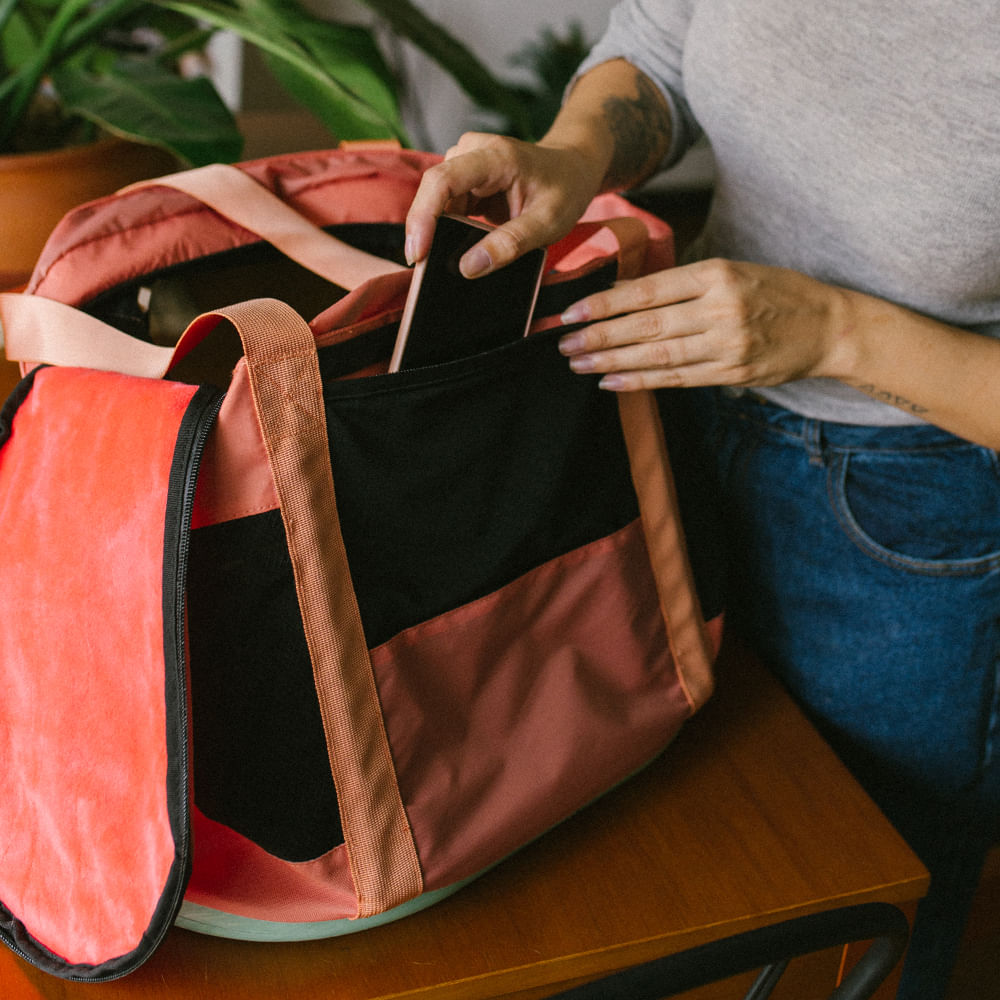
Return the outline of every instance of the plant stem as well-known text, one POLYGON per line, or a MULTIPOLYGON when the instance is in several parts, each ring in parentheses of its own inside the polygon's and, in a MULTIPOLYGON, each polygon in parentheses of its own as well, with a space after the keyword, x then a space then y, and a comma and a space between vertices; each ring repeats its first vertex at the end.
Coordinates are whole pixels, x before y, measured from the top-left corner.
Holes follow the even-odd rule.
POLYGON ((0 148, 4 147, 15 129, 21 122, 49 66, 53 55, 57 50, 61 39, 68 26, 89 0, 72 0, 60 5, 33 57, 8 79, 0 92, 0 100, 4 100, 3 119, 0 123, 0 148))
POLYGON ((59 56, 63 57, 78 47, 95 39, 107 24, 119 21, 129 8, 140 8, 146 5, 140 0, 109 0, 109 2, 98 5, 75 23, 68 27, 62 45, 58 51, 59 56))
POLYGON ((40 84, 57 58, 63 58, 75 49, 91 41, 107 23, 120 17, 123 9, 137 5, 138 0, 112 0, 85 17, 77 19, 91 5, 91 0, 70 0, 59 5, 33 58, 6 79, 0 89, 0 149, 4 148, 21 123, 40 84))

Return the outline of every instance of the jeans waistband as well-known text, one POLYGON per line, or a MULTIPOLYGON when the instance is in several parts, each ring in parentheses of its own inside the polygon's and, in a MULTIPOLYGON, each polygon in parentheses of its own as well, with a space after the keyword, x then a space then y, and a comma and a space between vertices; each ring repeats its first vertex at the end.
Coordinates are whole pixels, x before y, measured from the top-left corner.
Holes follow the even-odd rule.
POLYGON ((737 393, 718 391, 716 397, 720 412, 753 424, 760 431, 799 440, 806 449, 813 452, 824 448, 834 450, 897 452, 955 449, 986 449, 928 423, 890 426, 859 425, 812 419, 784 408, 750 390, 737 393))

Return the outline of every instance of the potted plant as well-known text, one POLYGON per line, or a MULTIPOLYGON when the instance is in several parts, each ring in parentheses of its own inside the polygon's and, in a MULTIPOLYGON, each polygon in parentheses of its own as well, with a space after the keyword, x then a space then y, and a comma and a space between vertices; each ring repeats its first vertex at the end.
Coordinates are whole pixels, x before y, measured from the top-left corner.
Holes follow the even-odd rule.
MULTIPOLYGON (((206 75, 184 71, 214 31, 229 29, 260 50, 280 83, 327 126, 336 139, 392 137, 407 144, 393 77, 369 28, 325 19, 293 0, 0 0, 0 215, 5 233, 0 258, 0 287, 25 279, 47 233, 69 207, 135 180, 182 166, 238 159, 243 145, 236 122, 206 75), (46 181, 42 195, 23 194, 19 182, 46 181), (68 173, 70 187, 60 195, 48 186, 61 173, 68 173), (20 230, 27 230, 28 249, 16 250, 20 230), (90 176, 97 169, 110 171, 110 177, 90 176)), ((390 29, 422 49, 456 79, 478 104, 500 111, 507 120, 530 128, 523 95, 494 77, 474 54, 408 0, 358 0, 390 29)))
POLYGON ((212 32, 225 27, 262 46, 272 60, 285 63, 284 77, 299 87, 301 98, 338 134, 402 135, 392 80, 370 34, 362 28, 328 23, 312 15, 296 2, 251 0, 169 3, 134 0, 0 0, 0 216, 5 236, 0 254, 0 286, 23 282, 52 226, 75 204, 110 192, 126 183, 188 165, 238 159, 243 142, 233 116, 206 75, 189 70, 212 32))

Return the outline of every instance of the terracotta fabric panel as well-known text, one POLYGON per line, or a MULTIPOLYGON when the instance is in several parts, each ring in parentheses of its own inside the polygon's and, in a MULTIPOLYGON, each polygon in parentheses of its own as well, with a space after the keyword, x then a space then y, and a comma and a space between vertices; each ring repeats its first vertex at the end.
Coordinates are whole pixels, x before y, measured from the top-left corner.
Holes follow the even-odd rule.
POLYGON ((378 278, 356 289, 321 313, 312 321, 311 325, 320 347, 350 339, 364 330, 382 324, 398 322, 404 307, 412 272, 403 272, 378 278))
POLYGON ((163 572, 166 494, 177 430, 194 389, 90 372, 47 369, 36 374, 34 387, 15 416, 13 433, 0 459, 0 520, 4 533, 0 554, 0 666, 4 687, 0 710, 0 826, 6 832, 0 874, 0 899, 43 944, 72 963, 100 963, 137 947, 167 883, 175 851, 167 809, 167 767, 164 671, 163 572))
POLYGON ((400 222, 404 220, 424 171, 441 159, 440 155, 412 150, 370 148, 349 148, 277 157, 243 165, 247 173, 288 199, 305 215, 317 224, 383 221, 400 222))
POLYGON ((323 856, 307 862, 288 862, 275 857, 233 830, 206 817, 198 809, 193 809, 193 829, 198 857, 185 896, 186 900, 224 912, 262 920, 298 922, 321 921, 355 918, 357 912, 357 901, 346 847, 341 845, 323 856))
POLYGON ((549 250, 549 262, 563 271, 570 271, 586 265, 590 261, 618 257, 619 277, 623 279, 640 274, 645 260, 650 235, 645 222, 636 217, 624 216, 606 220, 602 223, 582 223, 561 242, 549 250), (559 251, 564 244, 568 248, 564 254, 559 251), (585 241, 579 239, 591 230, 585 241))
MULTIPOLYGON (((161 268, 257 241, 259 237, 235 223, 228 222, 181 192, 150 187, 108 197, 73 211, 59 223, 42 252, 29 285, 29 291, 78 305, 121 283, 161 268)), ((440 158, 431 154, 408 151, 352 151, 330 150, 276 157, 238 167, 268 189, 286 199, 316 225, 358 222, 403 221, 424 169, 440 158)))
POLYGON ((237 366, 216 422, 216 430, 206 444, 204 460, 197 486, 192 523, 193 528, 249 516, 278 508, 278 500, 252 398, 245 362, 241 361, 237 366))
POLYGON ((598 222, 608 218, 627 216, 640 219, 648 230, 648 241, 645 248, 645 255, 641 265, 641 273, 648 273, 673 266, 675 257, 673 231, 664 220, 632 204, 625 199, 612 193, 597 195, 579 221, 585 223, 598 222))
POLYGON ((543 565, 499 591, 404 632, 371 652, 401 789, 424 869, 426 888, 434 890, 476 872, 541 833, 642 766, 666 746, 691 712, 671 658, 638 521, 616 533, 543 565))

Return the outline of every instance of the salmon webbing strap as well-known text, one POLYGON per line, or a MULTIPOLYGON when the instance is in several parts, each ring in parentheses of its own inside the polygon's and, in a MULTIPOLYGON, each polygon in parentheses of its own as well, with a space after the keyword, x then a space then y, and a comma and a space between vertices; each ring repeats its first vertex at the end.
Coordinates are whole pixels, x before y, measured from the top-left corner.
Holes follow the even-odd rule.
POLYGON ((681 526, 675 487, 656 398, 650 390, 618 393, 619 413, 645 537, 669 644, 676 668, 692 711, 708 700, 714 686, 713 659, 703 624, 703 617, 688 559, 686 545, 681 526))
POLYGON ((229 320, 243 340, 253 399, 278 496, 315 683, 358 903, 359 918, 379 913, 423 892, 423 879, 410 827, 400 797, 338 519, 330 458, 321 379, 314 338, 309 326, 293 309, 280 301, 263 299, 222 308, 194 322, 229 320))

